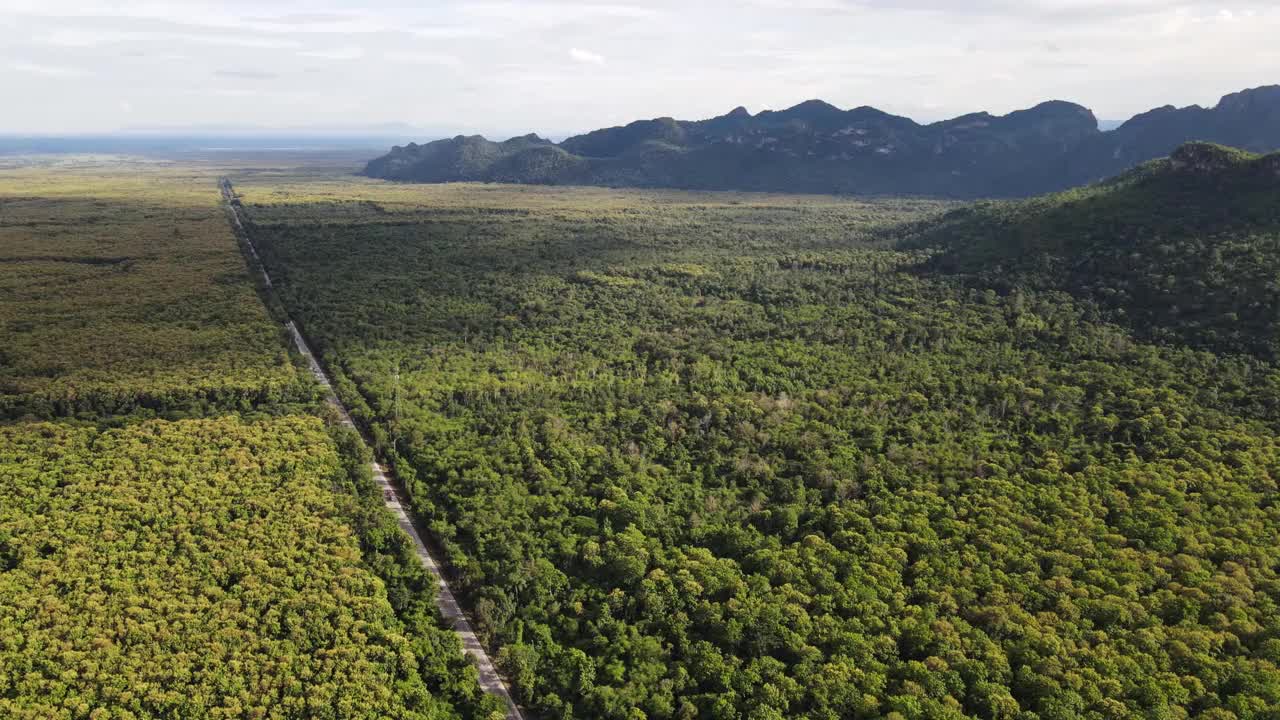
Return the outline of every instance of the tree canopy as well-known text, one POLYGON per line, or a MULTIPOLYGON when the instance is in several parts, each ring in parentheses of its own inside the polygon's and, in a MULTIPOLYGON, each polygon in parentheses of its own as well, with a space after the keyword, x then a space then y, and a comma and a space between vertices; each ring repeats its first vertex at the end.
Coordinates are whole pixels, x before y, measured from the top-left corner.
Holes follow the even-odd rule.
POLYGON ((888 248, 885 241, 938 208, 927 203, 456 185, 415 187, 273 178, 239 183, 259 246, 285 297, 339 377, 340 390, 409 483, 415 509, 441 541, 475 616, 525 703, 545 718, 1230 718, 1262 720, 1280 715, 1280 512, 1277 491, 1280 374, 1263 360, 1156 343, 1107 320, 1104 307, 1048 287, 991 288, 918 271, 936 250, 888 248))
POLYGON ((425 572, 369 475, 369 452, 356 433, 328 423, 310 375, 296 369, 279 326, 260 302, 218 204, 212 169, 72 161, 0 171, 0 263, 19 270, 0 274, 0 499, 0 717, 17 719, 414 718, 488 720, 504 706, 480 691, 475 670, 435 609, 436 580, 425 572))

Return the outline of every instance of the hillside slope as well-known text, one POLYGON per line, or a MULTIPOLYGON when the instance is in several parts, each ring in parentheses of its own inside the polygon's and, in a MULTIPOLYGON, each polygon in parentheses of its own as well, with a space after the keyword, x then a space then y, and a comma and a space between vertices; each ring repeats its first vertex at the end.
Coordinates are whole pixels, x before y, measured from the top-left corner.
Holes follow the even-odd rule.
POLYGON ((1280 148, 1280 85, 1229 94, 1214 108, 1167 106, 1139 115, 1110 132, 1101 132, 1093 113, 1080 105, 1056 100, 1000 117, 980 112, 926 125, 865 106, 846 111, 815 99, 789 109, 752 114, 742 107, 710 120, 689 121, 661 118, 590 132, 557 144, 532 134, 497 144, 476 135, 398 147, 367 165, 366 176, 414 182, 478 181, 828 193, 903 194, 960 197, 1015 197, 1054 191, 1108 177, 1150 159, 1165 156, 1181 143, 1201 139, 1263 152, 1280 148))
POLYGON ((953 212, 924 227, 908 244, 942 248, 926 265, 932 270, 963 275, 1005 291, 1014 287, 1053 288, 1091 299, 1144 334, 1216 350, 1277 357, 1280 313, 1280 153, 1262 156, 1207 143, 1189 143, 1178 148, 1169 158, 1149 162, 1110 181, 1085 188, 1016 203, 986 203, 953 212))

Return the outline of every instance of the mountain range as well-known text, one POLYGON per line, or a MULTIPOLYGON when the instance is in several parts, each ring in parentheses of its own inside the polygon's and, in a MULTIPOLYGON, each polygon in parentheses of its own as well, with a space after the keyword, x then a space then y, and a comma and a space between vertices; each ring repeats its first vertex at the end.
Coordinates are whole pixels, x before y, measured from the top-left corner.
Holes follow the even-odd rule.
POLYGON ((1060 190, 1106 178, 1151 159, 1166 156, 1184 142, 1202 140, 1263 153, 1280 148, 1280 84, 1226 95, 1214 108, 1164 106, 1136 116, 1112 130, 1103 131, 1091 110, 1070 102, 1052 101, 1002 116, 982 112, 925 125, 866 106, 845 110, 815 99, 784 110, 752 114, 742 107, 709 120, 683 121, 665 117, 590 132, 555 143, 533 134, 498 142, 472 135, 397 147, 366 165, 365 176, 413 182, 471 181, 789 192, 928 195, 960 198, 1025 196, 1060 190))

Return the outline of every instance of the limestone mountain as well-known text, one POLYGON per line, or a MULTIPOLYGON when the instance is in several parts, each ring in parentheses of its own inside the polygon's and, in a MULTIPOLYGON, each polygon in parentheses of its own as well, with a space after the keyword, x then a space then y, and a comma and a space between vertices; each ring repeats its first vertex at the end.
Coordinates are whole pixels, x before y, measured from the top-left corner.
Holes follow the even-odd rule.
POLYGON ((1215 107, 1159 108, 1135 117, 1114 130, 1103 132, 1092 112, 1074 103, 1054 101, 1001 116, 981 112, 925 125, 866 106, 845 110, 815 99, 784 110, 752 114, 740 107, 722 116, 696 122, 660 118, 589 132, 556 144, 532 134, 498 143, 474 135, 400 147, 369 163, 364 173, 372 177, 415 182, 477 181, 833 193, 933 195, 964 198, 1024 196, 1059 190, 1105 178, 1145 161, 1166 155, 1183 142, 1204 140, 1261 152, 1280 148, 1280 85, 1229 94, 1215 107))

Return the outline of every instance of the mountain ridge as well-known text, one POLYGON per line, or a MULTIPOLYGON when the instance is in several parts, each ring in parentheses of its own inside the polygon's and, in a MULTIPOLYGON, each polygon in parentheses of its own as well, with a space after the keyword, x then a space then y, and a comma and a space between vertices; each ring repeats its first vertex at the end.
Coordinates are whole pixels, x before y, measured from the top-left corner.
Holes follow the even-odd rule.
POLYGON ((999 116, 982 111, 925 124, 865 105, 845 110, 815 98, 782 110, 768 110, 753 114, 740 106, 723 115, 689 122, 664 116, 591 131, 554 143, 533 134, 496 142, 475 135, 397 147, 368 163, 363 173, 371 177, 410 182, 486 181, 526 183, 831 193, 932 195, 963 198, 1029 196, 1094 182, 1168 153, 1186 141, 1205 140, 1262 152, 1280 148, 1280 86, 1266 86, 1225 95, 1213 108, 1163 106, 1132 117, 1112 130, 1101 130, 1093 111, 1076 103, 1055 99, 999 116))

